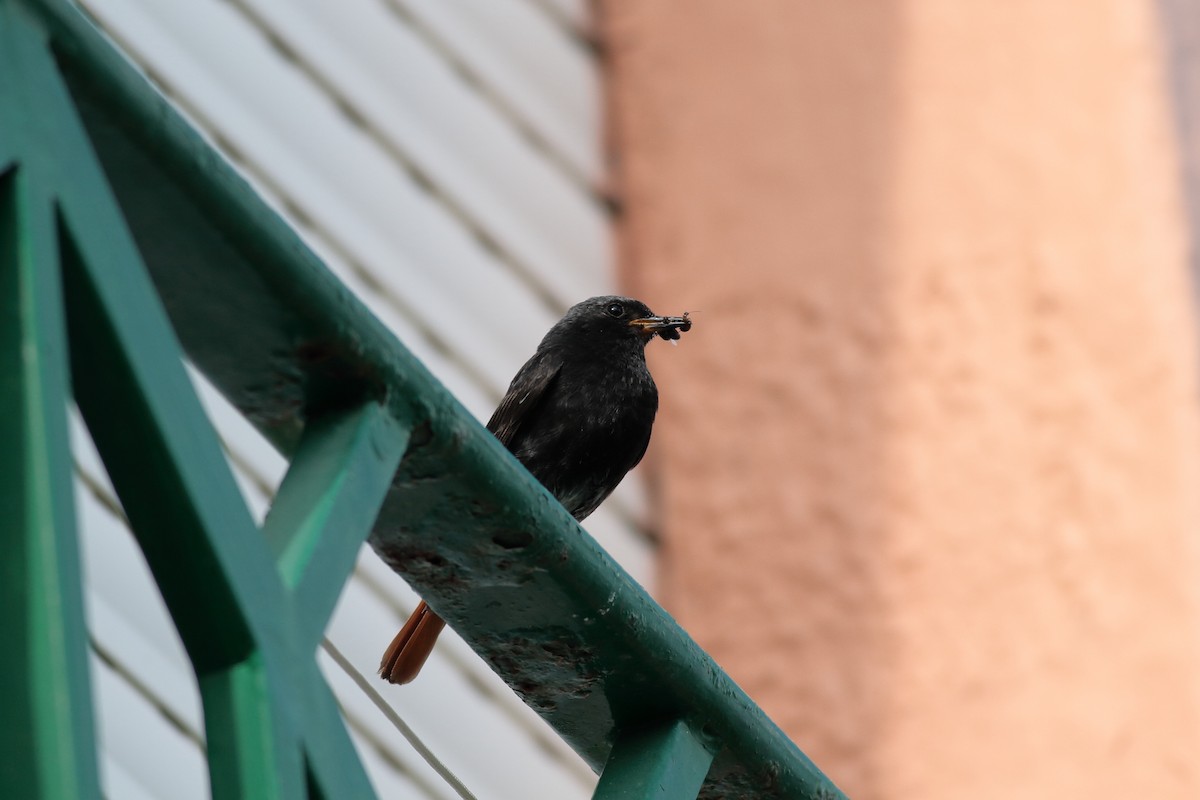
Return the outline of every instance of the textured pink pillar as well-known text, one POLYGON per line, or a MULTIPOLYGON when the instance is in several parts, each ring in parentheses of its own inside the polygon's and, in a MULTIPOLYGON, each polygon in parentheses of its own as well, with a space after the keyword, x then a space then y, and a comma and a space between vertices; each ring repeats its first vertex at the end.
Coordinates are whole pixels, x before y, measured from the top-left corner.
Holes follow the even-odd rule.
POLYGON ((664 535, 662 597, 669 609, 825 770, 856 799, 1200 798, 1200 445, 1192 291, 1161 52, 1152 0, 867 3, 608 0, 601 5, 611 57, 612 138, 624 203, 624 274, 628 288, 668 314, 688 309, 698 322, 679 348, 650 348, 664 403, 651 455, 664 535))

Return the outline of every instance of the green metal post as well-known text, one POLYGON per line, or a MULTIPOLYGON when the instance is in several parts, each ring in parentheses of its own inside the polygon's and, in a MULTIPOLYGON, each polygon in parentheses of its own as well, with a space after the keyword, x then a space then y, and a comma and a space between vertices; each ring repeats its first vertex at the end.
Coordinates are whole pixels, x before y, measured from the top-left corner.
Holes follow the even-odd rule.
POLYGON ((613 747, 594 795, 594 800, 696 800, 714 757, 682 720, 668 723, 624 734, 613 747))
POLYGON ((27 65, 42 36, 17 9, 0 2, 0 134, 0 522, 0 625, 9 643, 0 657, 0 684, 5 688, 0 713, 0 797, 43 798, 98 798, 100 794, 88 671, 88 660, 66 415, 69 395, 65 325, 63 321, 52 195, 44 186, 48 163, 22 161, 18 155, 54 134, 34 122, 43 84, 27 65))
MULTIPOLYGON (((31 186, 19 169, 11 167, 0 177, 0 553, 0 627, 8 640, 0 659, 0 753, 0 798, 96 798, 100 797, 87 666, 88 660, 66 415, 68 397, 65 343, 50 200, 31 186)), ((3 36, 10 30, 0 17, 0 54, 10 53, 3 36)), ((13 113, 13 109, 0 89, 0 112, 13 113)))
POLYGON ((293 593, 300 646, 316 648, 365 537, 375 519, 407 443, 409 433, 374 402, 343 412, 332 413, 309 424, 265 521, 263 531, 277 557, 284 582, 293 593))

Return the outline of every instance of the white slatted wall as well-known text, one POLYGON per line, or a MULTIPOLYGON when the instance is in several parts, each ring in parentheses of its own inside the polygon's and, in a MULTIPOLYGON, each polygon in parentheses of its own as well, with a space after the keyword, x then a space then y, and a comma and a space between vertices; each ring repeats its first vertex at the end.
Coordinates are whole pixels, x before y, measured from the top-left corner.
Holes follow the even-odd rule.
MULTIPOLYGON (((83 0, 96 22, 295 226, 327 264, 476 415, 485 420, 512 375, 565 307, 583 297, 612 290, 610 222, 594 188, 602 183, 597 62, 585 43, 587 0, 83 0)), ((202 719, 195 683, 182 648, 81 424, 75 422, 78 484, 106 793, 113 800, 208 798, 202 719)), ((394 688, 372 678, 381 653, 416 600, 401 581, 364 548, 327 635, 480 799, 589 798, 596 778, 451 632, 446 635, 416 685, 394 688)), ((324 651, 318 654, 381 798, 451 798, 455 796, 324 651)), ((261 521, 286 464, 218 394, 193 372, 250 507, 261 521)), ((635 476, 588 523, 588 528, 643 584, 650 580, 653 551, 634 523, 643 512, 635 476)))

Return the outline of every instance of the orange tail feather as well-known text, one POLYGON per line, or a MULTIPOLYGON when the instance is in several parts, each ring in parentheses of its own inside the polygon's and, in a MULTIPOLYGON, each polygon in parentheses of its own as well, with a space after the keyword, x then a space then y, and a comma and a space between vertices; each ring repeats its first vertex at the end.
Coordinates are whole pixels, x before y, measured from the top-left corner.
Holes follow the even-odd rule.
POLYGON ((411 682, 418 674, 431 652, 439 634, 445 626, 445 621, 432 611, 422 600, 387 649, 381 662, 379 673, 386 680, 395 684, 405 684, 411 682))

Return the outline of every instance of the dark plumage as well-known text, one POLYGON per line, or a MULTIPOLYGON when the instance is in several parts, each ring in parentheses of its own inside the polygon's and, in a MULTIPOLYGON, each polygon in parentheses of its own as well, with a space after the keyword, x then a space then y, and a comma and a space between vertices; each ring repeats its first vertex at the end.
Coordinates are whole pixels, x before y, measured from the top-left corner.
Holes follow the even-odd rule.
MULTIPOLYGON (((640 301, 618 296, 593 297, 572 307, 542 340, 533 356, 521 367, 486 426, 579 521, 585 519, 614 490, 626 473, 642 459, 648 445, 658 403, 657 389, 645 362, 644 346, 656 336, 673 340, 692 326, 689 317, 657 317, 640 301)), ((445 623, 422 601, 384 655, 379 672, 392 683, 407 683, 415 677, 445 623)))

